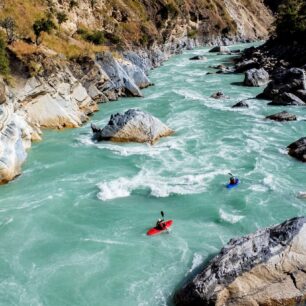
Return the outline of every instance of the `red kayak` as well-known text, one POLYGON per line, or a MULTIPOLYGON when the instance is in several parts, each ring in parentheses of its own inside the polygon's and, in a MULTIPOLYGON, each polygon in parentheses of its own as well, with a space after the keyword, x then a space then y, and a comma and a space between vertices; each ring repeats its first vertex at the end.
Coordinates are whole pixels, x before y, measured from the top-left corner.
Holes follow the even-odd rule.
POLYGON ((159 229, 155 227, 150 229, 147 233, 147 235, 156 235, 161 233, 165 231, 169 228, 170 228, 173 223, 173 220, 169 220, 162 223, 165 225, 163 229, 159 229))

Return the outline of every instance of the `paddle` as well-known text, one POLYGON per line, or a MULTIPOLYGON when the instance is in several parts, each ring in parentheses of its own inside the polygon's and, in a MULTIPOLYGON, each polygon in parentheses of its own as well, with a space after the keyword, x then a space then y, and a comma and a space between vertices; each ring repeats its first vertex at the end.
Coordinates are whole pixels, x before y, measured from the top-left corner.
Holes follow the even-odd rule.
POLYGON ((162 220, 164 221, 164 213, 165 212, 161 211, 162 220))

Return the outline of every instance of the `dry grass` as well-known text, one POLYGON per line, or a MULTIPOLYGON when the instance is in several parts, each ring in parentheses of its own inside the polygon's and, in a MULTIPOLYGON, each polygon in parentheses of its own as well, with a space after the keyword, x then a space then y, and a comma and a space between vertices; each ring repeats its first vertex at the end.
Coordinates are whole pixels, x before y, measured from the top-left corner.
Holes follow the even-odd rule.
POLYGON ((99 46, 93 44, 85 41, 81 41, 67 37, 62 37, 53 35, 45 34, 43 40, 43 45, 52 50, 60 54, 62 54, 69 59, 77 57, 83 55, 91 56, 99 52, 108 51, 109 49, 108 47, 103 45, 99 46))
POLYGON ((26 43, 22 41, 15 41, 10 47, 11 50, 16 54, 20 56, 28 55, 33 53, 37 51, 38 49, 39 48, 35 45, 26 43))
POLYGON ((43 16, 46 9, 47 8, 43 0, 0 0, 3 4, 3 9, 0 10, 0 18, 10 16, 15 20, 17 28, 18 33, 24 36, 33 36, 32 25, 36 19, 40 18, 43 16))

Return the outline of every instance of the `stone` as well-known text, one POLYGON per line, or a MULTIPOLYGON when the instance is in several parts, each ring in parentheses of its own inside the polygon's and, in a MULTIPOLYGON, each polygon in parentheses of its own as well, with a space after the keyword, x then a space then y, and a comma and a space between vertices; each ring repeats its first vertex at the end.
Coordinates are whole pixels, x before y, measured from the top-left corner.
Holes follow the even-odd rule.
POLYGON ((207 57, 201 55, 197 55, 192 57, 188 60, 196 60, 207 61, 207 57))
POLYGON ((258 87, 267 85, 269 81, 269 76, 268 72, 264 69, 263 68, 259 69, 254 68, 245 72, 245 76, 244 83, 245 86, 258 87))
POLYGON ((283 111, 272 115, 266 116, 266 119, 268 119, 276 121, 296 121, 297 119, 296 115, 288 113, 287 111, 283 111))
POLYGON ((268 99, 273 99, 285 93, 290 93, 296 95, 297 91, 302 90, 306 90, 306 79, 304 70, 297 68, 292 68, 288 69, 281 69, 276 73, 272 75, 272 80, 264 90, 264 92, 257 97, 261 98, 268 99))
POLYGON ((233 108, 249 108, 249 106, 247 102, 245 101, 241 101, 236 104, 231 107, 233 108))
POLYGON ((169 128, 158 119, 148 113, 135 109, 131 109, 122 114, 118 114, 112 115, 107 125, 102 129, 97 128, 96 126, 92 126, 93 135, 93 139, 97 141, 108 140, 118 142, 138 142, 143 143, 145 142, 153 144, 160 138, 172 135, 175 132, 169 128))
POLYGON ((235 71, 239 73, 242 73, 248 70, 256 68, 257 69, 259 69, 259 63, 256 61, 252 59, 248 60, 245 60, 241 62, 236 64, 235 67, 235 71))
POLYGON ((214 305, 219 306, 274 305, 296 305, 303 302, 306 298, 306 217, 297 217, 286 221, 281 224, 264 229, 259 230, 254 233, 243 237, 230 240, 228 244, 223 247, 219 254, 208 263, 198 275, 180 289, 174 296, 174 302, 176 306, 214 305))
POLYGON ((211 98, 218 99, 225 99, 230 98, 223 93, 224 92, 219 91, 211 95, 211 98))
POLYGON ((216 46, 209 50, 210 53, 230 53, 230 49, 228 47, 224 46, 216 46))
POLYGON ((289 149, 288 154, 293 157, 303 162, 306 162, 306 137, 303 137, 298 140, 290 144, 287 148, 289 149))
POLYGON ((274 97, 273 100, 269 105, 280 106, 285 106, 289 105, 296 106, 306 106, 306 104, 299 98, 298 97, 291 93, 283 92, 285 93, 281 93, 281 94, 274 97))

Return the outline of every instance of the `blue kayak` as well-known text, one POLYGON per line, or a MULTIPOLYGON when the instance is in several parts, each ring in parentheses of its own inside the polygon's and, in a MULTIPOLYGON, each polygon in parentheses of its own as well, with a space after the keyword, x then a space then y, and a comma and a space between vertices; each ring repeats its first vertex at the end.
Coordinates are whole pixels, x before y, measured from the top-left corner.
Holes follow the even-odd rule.
POLYGON ((238 178, 235 184, 230 184, 230 183, 225 186, 229 189, 230 189, 234 188, 239 185, 240 181, 238 178))

